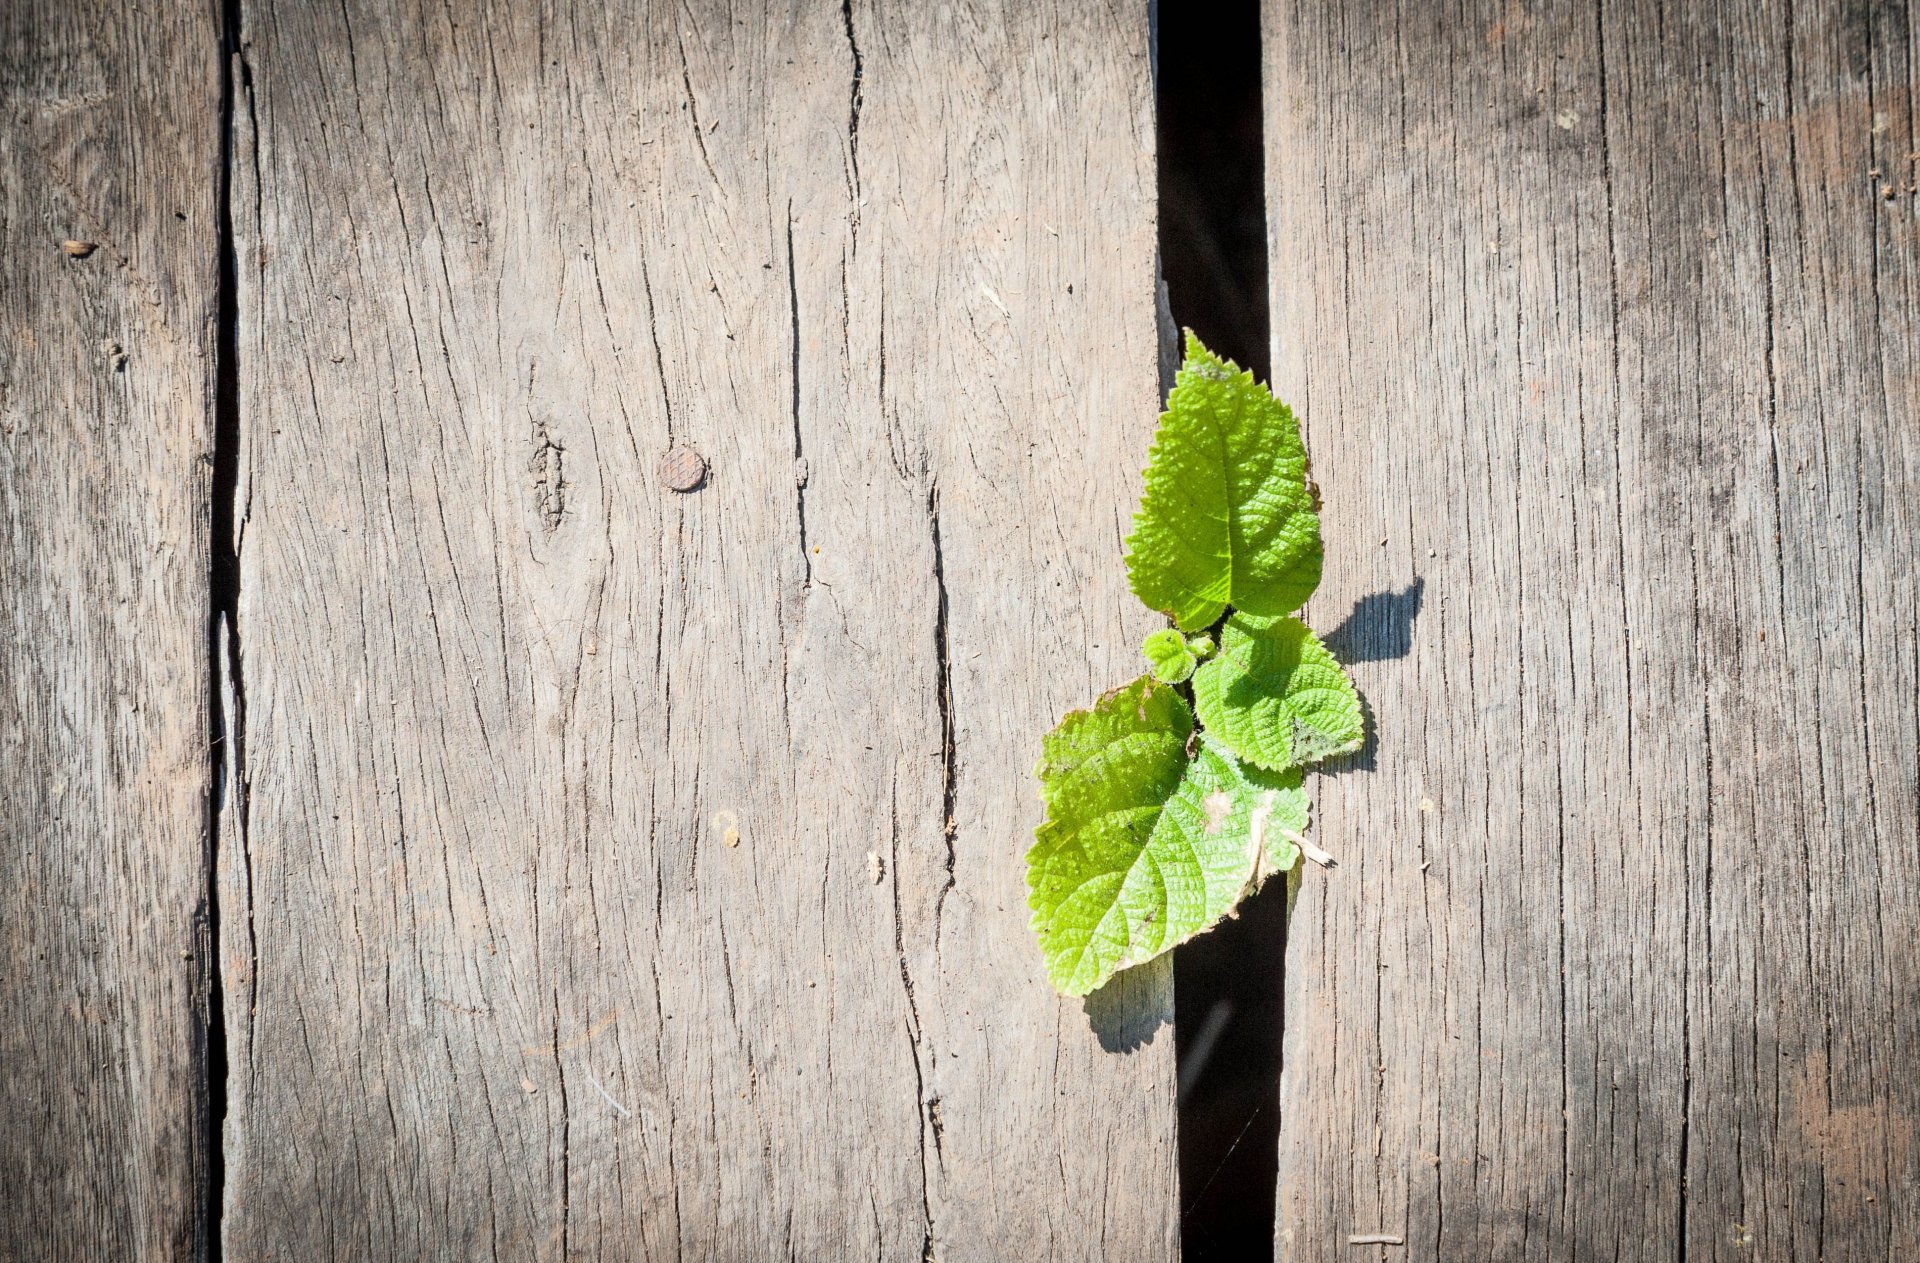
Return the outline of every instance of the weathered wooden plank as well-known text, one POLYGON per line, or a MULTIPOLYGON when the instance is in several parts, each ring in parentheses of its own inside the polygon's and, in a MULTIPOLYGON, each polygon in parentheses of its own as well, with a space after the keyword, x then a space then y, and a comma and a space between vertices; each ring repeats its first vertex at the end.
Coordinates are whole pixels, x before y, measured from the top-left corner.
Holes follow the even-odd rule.
POLYGON ((0 583, 0 1038, 0 1257, 29 1259, 187 1259, 201 1234, 207 954, 203 947, 207 863, 209 523, 220 100, 217 34, 206 7, 27 3, 0 12, 0 583))
POLYGON ((1088 4, 908 6, 449 6, 354 0, 340 7, 247 5, 239 202, 246 836, 224 853, 224 906, 245 909, 250 933, 225 939, 234 1061, 225 1228, 229 1257, 987 1258, 1162 1257, 1177 1249, 1168 972, 1145 970, 1091 1011, 1051 997, 1027 931, 1021 857, 1038 811, 1027 772, 1056 714, 1130 674, 1144 618, 1124 589, 1117 542, 1155 407, 1152 132, 1145 9, 1088 4), (702 488, 668 491, 656 463, 683 444, 711 463, 702 488))
POLYGON ((1313 610, 1355 652, 1379 736, 1364 767, 1320 781, 1322 840, 1342 866, 1310 875, 1292 917, 1277 1237, 1283 1258, 1350 1258, 1349 1234, 1404 1234, 1411 1258, 1904 1258, 1916 1251, 1920 1092, 1915 1040, 1916 786, 1915 373, 1913 14, 1903 6, 1476 4, 1462 14, 1269 0, 1266 17, 1276 385, 1303 407, 1328 510, 1329 584, 1313 610))

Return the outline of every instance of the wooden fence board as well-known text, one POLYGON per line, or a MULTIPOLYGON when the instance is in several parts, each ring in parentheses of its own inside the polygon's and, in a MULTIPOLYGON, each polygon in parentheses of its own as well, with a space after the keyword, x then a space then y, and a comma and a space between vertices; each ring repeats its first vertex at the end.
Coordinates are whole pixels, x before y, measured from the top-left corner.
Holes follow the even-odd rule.
POLYGON ((0 596, 0 1101, 0 1258, 57 1259, 189 1259, 202 1235, 207 997, 208 559, 218 187, 219 55, 210 11, 195 7, 28 3, 0 9, 0 596))
POLYGON ((1312 610, 1356 656, 1378 735, 1360 768, 1320 780, 1321 838, 1341 867, 1309 876, 1291 919, 1277 1238, 1284 1259, 1355 1258, 1349 1234, 1404 1235, 1409 1258, 1906 1258, 1920 1248, 1916 948, 1916 588, 1915 161, 1912 12, 1906 6, 1483 4, 1443 15, 1405 7, 1268 0, 1267 107, 1276 386, 1303 408, 1328 511, 1329 583, 1312 610))
POLYGON ((1176 1250, 1169 972, 1150 968, 1091 1007, 1052 998, 1027 930, 1021 857, 1039 811, 1027 773, 1056 714, 1130 674, 1145 619, 1124 589, 1117 547, 1155 405, 1153 150, 1145 9, 1091 5, 468 6, 353 0, 339 7, 246 5, 235 199, 243 456, 240 513, 244 832, 222 850, 223 905, 247 930, 225 937, 232 1062, 225 1212, 228 1257, 991 1258, 1163 1257, 1176 1250), (687 444, 711 466, 698 491, 670 491, 660 459, 687 444))

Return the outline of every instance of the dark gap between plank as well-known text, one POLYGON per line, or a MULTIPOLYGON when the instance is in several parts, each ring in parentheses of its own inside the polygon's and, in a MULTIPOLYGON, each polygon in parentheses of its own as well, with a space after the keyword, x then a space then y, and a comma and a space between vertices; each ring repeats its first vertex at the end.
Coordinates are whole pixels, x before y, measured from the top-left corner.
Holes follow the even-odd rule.
MULTIPOLYGON (((1172 19, 1158 25, 1156 86, 1160 253, 1174 320, 1265 381, 1270 374, 1262 110, 1260 3, 1256 0, 1225 0, 1208 8, 1206 21, 1172 19)), ((1230 919, 1175 952, 1176 1045, 1180 1090, 1178 1115, 1183 1254, 1188 1261, 1273 1259, 1286 883, 1274 881, 1230 919)))
POLYGON ((221 947, 223 930, 219 893, 219 851, 223 830, 233 826, 226 816, 238 806, 238 788, 228 783, 228 767, 238 769, 244 725, 243 693, 240 686, 237 612, 240 580, 235 534, 239 471, 239 410, 237 364, 237 269, 232 212, 235 106, 240 85, 240 0, 220 0, 216 15, 221 66, 218 127, 217 258, 216 331, 210 509, 207 702, 210 733, 208 813, 205 830, 205 964, 208 996, 204 1037, 201 1125, 205 1176, 196 1257, 215 1263, 224 1255, 221 1228, 225 1180, 223 1133, 228 1104, 229 1063, 221 947))

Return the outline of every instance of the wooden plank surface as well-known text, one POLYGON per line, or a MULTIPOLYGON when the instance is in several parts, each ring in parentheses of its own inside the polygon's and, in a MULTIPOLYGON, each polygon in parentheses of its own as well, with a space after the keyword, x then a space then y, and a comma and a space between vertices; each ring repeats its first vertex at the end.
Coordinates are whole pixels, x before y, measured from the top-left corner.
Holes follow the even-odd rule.
POLYGON ((1268 0, 1267 112, 1276 387, 1303 408, 1327 507, 1328 583, 1311 611, 1357 657, 1378 740, 1360 766, 1320 780, 1321 839, 1341 867, 1309 876, 1291 921, 1277 1240, 1283 1259, 1446 1258, 1902 1259, 1920 1250, 1916 918, 1916 434, 1914 15, 1905 5, 1476 4, 1461 12, 1268 0), (1404 1235, 1405 1247, 1349 1248, 1349 1234, 1404 1235))
POLYGON ((208 803, 208 538, 216 271, 219 86, 217 32, 205 7, 25 3, 0 9, 0 606, 0 1086, 0 1258, 185 1260, 201 1237, 208 961, 204 948, 208 803))
POLYGON ((1056 715, 1130 675, 1146 618, 1125 590, 1118 545, 1155 407, 1153 139, 1145 9, 1117 4, 468 6, 352 0, 338 7, 246 5, 237 166, 245 832, 222 847, 222 901, 248 928, 224 938, 233 1066, 224 1224, 228 1258, 1164 1258, 1177 1248, 1169 971, 1147 969, 1089 1007, 1053 998, 1027 930, 1021 858, 1039 811, 1028 772, 1056 715), (669 491, 657 464, 681 444, 711 464, 698 491, 669 491))

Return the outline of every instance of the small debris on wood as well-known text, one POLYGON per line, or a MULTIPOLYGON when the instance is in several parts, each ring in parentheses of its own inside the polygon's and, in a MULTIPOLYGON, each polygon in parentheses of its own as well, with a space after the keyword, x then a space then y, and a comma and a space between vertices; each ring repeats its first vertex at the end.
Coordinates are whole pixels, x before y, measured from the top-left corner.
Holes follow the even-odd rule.
POLYGON ((885 873, 885 861, 877 852, 869 851, 866 856, 870 876, 872 883, 877 885, 883 880, 885 873))
POLYGON ((623 1118, 632 1118, 632 1112, 614 1097, 598 1080, 588 1068, 584 1073, 588 1081, 614 1110, 623 1118))
POLYGON ((1404 1237, 1398 1234, 1376 1233, 1350 1235, 1347 1239, 1348 1245, 1404 1245, 1404 1237))
POLYGON ((114 372, 124 371, 128 361, 128 355, 120 343, 113 339, 104 339, 99 346, 114 372))
POLYGON ((1284 829, 1280 830, 1283 837, 1296 845, 1307 859, 1324 868, 1334 867, 1336 862, 1333 856, 1313 843, 1303 835, 1291 830, 1284 829))
POLYGON ((683 444, 674 446, 659 461, 657 472, 662 483, 675 492, 690 493, 703 485, 708 475, 708 462, 697 450, 683 444))
POLYGON ((88 258, 97 248, 97 243, 89 241, 75 240, 70 239, 61 241, 61 249, 67 256, 78 259, 88 258))

